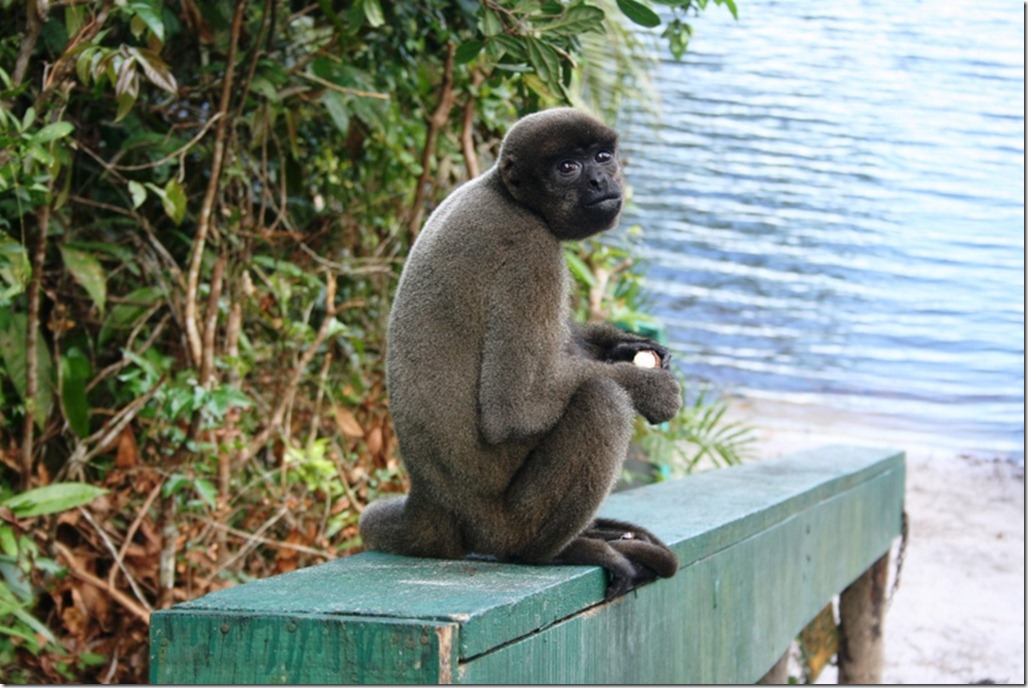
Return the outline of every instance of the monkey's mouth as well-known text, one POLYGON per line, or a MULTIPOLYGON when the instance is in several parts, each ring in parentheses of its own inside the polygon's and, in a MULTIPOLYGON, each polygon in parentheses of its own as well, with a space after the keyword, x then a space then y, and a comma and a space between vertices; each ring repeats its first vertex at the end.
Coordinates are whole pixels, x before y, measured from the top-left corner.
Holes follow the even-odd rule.
POLYGON ((619 194, 608 194, 586 204, 586 207, 593 208, 597 208, 603 210, 613 210, 621 206, 622 196, 619 194))

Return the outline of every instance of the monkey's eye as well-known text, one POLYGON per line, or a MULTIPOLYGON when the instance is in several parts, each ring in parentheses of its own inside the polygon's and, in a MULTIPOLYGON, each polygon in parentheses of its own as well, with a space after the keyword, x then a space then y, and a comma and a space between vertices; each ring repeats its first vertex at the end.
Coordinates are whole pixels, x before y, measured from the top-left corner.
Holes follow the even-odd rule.
POLYGON ((610 162, 615 158, 612 152, 608 150, 601 150, 597 152, 595 159, 598 163, 606 163, 610 162))
POLYGON ((565 160, 558 163, 557 170, 564 175, 571 175, 577 172, 580 168, 580 163, 574 160, 565 160))

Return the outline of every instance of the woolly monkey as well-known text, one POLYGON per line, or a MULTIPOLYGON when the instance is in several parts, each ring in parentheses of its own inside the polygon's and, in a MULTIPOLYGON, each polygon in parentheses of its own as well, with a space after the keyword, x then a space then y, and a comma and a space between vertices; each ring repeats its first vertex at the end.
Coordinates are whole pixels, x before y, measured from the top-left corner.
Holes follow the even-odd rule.
POLYGON ((638 526, 593 517, 620 474, 638 413, 654 424, 672 418, 681 405, 680 389, 669 368, 669 351, 656 343, 608 325, 574 325, 569 314, 569 278, 560 242, 585 238, 615 226, 624 200, 615 132, 592 117, 569 107, 530 114, 515 124, 503 140, 496 166, 456 190, 432 213, 413 246, 401 277, 388 324, 387 389, 400 451, 410 477, 410 494, 371 503, 361 516, 360 529, 367 548, 415 556, 461 558, 469 554, 491 555, 504 562, 597 564, 610 571, 609 598, 657 576, 671 577, 678 569, 677 557, 656 537, 638 526), (655 352, 653 368, 632 364, 639 352, 655 352))

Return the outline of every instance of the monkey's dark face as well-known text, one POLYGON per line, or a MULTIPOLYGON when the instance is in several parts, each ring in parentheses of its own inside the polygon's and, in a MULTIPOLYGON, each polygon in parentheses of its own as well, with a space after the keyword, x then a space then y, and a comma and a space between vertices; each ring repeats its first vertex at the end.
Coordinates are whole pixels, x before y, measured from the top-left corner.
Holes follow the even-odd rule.
POLYGON ((580 239, 610 228, 616 224, 623 204, 623 187, 614 140, 590 146, 573 154, 564 153, 550 160, 548 167, 549 179, 546 187, 550 192, 549 213, 545 214, 552 231, 561 239, 580 239))
POLYGON ((562 108, 538 113, 523 120, 508 134, 501 151, 500 167, 505 186, 517 202, 533 210, 545 219, 552 233, 560 240, 578 240, 611 228, 616 224, 623 204, 623 184, 617 154, 617 137, 614 131, 585 114, 571 109, 562 108))

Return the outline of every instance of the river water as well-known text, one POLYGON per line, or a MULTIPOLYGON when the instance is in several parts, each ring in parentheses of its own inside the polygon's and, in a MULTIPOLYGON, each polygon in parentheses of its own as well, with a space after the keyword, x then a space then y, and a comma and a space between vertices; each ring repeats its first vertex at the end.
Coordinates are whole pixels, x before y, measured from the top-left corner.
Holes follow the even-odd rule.
POLYGON ((695 37, 683 61, 661 60, 654 84, 661 97, 659 120, 640 107, 619 123, 633 201, 621 225, 641 224, 652 311, 664 322, 686 379, 709 382, 738 397, 802 405, 822 411, 873 415, 898 428, 935 436, 962 448, 1001 453, 1024 461, 1024 12, 1009 0, 947 2, 866 0, 739 0, 740 21, 714 5, 694 23, 695 37))

